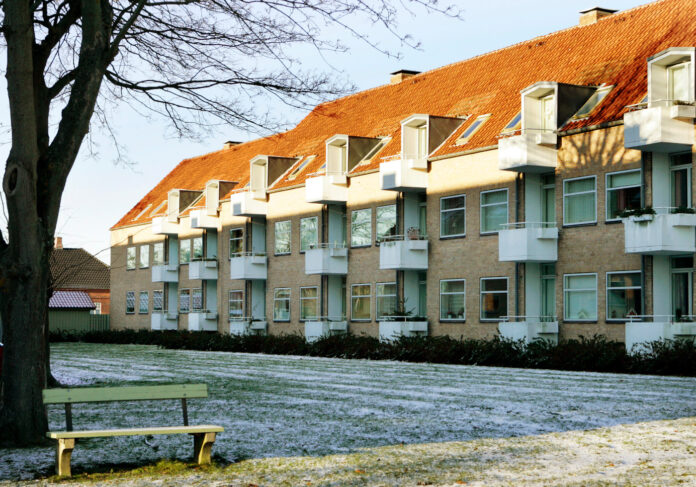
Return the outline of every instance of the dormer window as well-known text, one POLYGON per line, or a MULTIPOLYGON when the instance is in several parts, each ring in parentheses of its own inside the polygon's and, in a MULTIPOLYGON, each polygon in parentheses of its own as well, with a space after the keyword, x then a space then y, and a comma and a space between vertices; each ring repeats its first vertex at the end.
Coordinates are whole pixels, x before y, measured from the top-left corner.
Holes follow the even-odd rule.
POLYGON ((422 124, 416 127, 415 128, 417 140, 417 144, 416 157, 420 159, 427 157, 428 153, 428 128, 426 123, 422 123, 422 124))
POLYGON ((691 101, 693 97, 689 93, 690 75, 689 77, 691 62, 684 62, 667 67, 668 87, 668 92, 669 100, 673 101, 691 101))
POLYGON ((539 99, 540 107, 540 123, 539 128, 546 133, 557 129, 557 123, 555 119, 555 94, 550 94, 539 99))
POLYGON ((648 107, 680 105, 694 101, 695 90, 694 85, 694 60, 696 48, 690 47, 676 47, 667 49, 648 59, 648 107))
POLYGON ((597 91, 595 87, 589 86, 573 85, 548 81, 541 81, 528 87, 522 91, 522 133, 553 134, 578 112, 597 91))
POLYGON ((401 155, 403 159, 412 159, 417 166, 422 166, 427 163, 427 157, 449 137, 463 122, 461 118, 439 117, 423 114, 414 114, 401 122, 402 142, 402 146, 401 155))
POLYGON ((488 114, 477 117, 474 121, 463 133, 456 141, 456 145, 462 145, 468 142, 471 137, 478 131, 485 121, 487 121, 490 116, 488 114))

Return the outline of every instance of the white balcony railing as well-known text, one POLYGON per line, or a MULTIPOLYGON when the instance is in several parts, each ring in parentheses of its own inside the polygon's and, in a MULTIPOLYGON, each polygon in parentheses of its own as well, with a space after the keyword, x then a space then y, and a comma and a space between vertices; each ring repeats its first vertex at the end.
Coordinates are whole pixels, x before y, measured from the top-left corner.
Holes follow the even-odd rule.
POLYGON ((627 316, 627 321, 625 327, 625 340, 626 350, 630 352, 640 351, 645 344, 656 341, 684 339, 691 340, 696 339, 696 316, 690 315, 684 315, 677 317, 673 315, 636 315, 632 316, 627 316))
POLYGON ((173 283, 178 282, 178 264, 175 262, 169 262, 171 263, 156 264, 152 266, 152 279, 151 279, 153 283, 161 283, 168 282, 173 283))
POLYGON ((345 174, 340 172, 332 173, 318 174, 308 178, 305 182, 305 191, 306 201, 310 203, 329 204, 346 202, 348 193, 347 184, 347 178, 345 174))
POLYGON ((209 310, 197 310, 188 312, 188 331, 218 331, 218 316, 217 311, 209 310))
POLYGON ((189 279, 196 280, 218 280, 218 263, 216 258, 205 258, 207 259, 193 260, 189 263, 189 279))
POLYGON ((348 268, 348 249, 344 243, 324 243, 316 246, 305 251, 305 273, 309 275, 319 274, 320 275, 346 275, 348 268))
POLYGON ((498 142, 498 149, 499 169, 513 171, 535 173, 547 172, 557 167, 557 135, 554 131, 537 129, 527 129, 502 135, 498 142))
POLYGON ((156 235, 178 235, 179 231, 179 225, 177 222, 173 222, 169 221, 167 217, 155 217, 152 221, 152 233, 156 235))
POLYGON ((558 324, 558 320, 556 316, 503 316, 503 321, 499 323, 498 328, 500 335, 504 338, 516 341, 524 341, 524 343, 530 343, 536 340, 541 339, 557 343, 559 329, 558 324))
POLYGON ((255 193, 248 190, 244 190, 235 192, 230 195, 230 204, 233 217, 234 216, 265 216, 267 213, 267 203, 265 197, 263 199, 257 198, 255 193))
POLYGON ((229 320, 229 333, 232 335, 254 335, 265 334, 267 331, 267 321, 251 317, 231 317, 229 320))
POLYGON ((499 231, 499 261, 514 262, 556 262, 558 258, 558 229, 555 222, 517 222, 503 225, 503 229, 499 231))
POLYGON ((267 257, 266 253, 254 252, 240 252, 232 255, 230 259, 230 278, 234 280, 267 280, 267 257))
POLYGON ((629 111, 624 116, 624 144, 626 148, 647 151, 670 152, 685 150, 690 150, 694 142, 694 118, 696 118, 696 108, 692 102, 683 102, 675 100, 657 100, 647 104, 641 104, 629 106, 629 111))
POLYGON ((197 210, 192 210, 190 213, 190 224, 191 228, 208 229, 217 229, 219 225, 219 220, 218 216, 213 216, 209 215, 205 209, 199 209, 197 210))
POLYGON ((427 270, 428 266, 428 241, 426 236, 418 235, 398 235, 385 237, 380 243, 380 269, 407 270, 427 270))
POLYGON ((406 191, 421 191, 427 189, 428 175, 427 170, 428 166, 426 157, 411 155, 395 155, 397 156, 385 157, 380 165, 380 175, 381 187, 383 190, 406 191))
POLYGON ((178 327, 178 317, 177 313, 172 313, 165 311, 153 311, 151 315, 151 330, 176 330, 178 327))
POLYGON ((418 320, 400 321, 389 319, 379 320, 379 337, 380 341, 390 341, 397 340, 401 337, 405 337, 424 336, 428 334, 428 324, 427 320, 418 320))
POLYGON ((625 252, 650 255, 672 255, 696 252, 696 214, 690 213, 677 213, 678 209, 672 208, 655 208, 656 214, 646 214, 626 217, 621 219, 624 225, 625 243, 625 252))
POLYGON ((348 329, 348 325, 345 316, 340 316, 338 317, 319 317, 305 322, 305 337, 307 342, 314 342, 320 338, 332 335, 343 334, 347 333, 348 329))

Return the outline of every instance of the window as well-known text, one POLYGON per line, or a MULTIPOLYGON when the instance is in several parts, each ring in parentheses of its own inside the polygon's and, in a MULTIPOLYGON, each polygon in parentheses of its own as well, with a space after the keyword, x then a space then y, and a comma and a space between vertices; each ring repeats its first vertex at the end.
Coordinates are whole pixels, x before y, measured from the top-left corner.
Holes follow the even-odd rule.
POLYGON ((518 112, 513 118, 505 127, 502 132, 503 133, 515 132, 519 130, 521 127, 521 112, 518 112))
POLYGON ((306 158, 293 170, 291 172, 288 176, 287 180, 294 180, 297 176, 307 165, 313 158, 315 157, 311 156, 306 158))
POLYGON ((244 244, 244 235, 243 228, 234 228, 230 230, 229 244, 229 256, 230 258, 234 256, 243 252, 244 244))
POLYGON ((693 96, 689 94, 689 72, 691 63, 687 62, 674 65, 667 68, 668 80, 668 89, 669 99, 673 101, 693 101, 693 96))
POLYGON ((149 311, 149 296, 147 291, 141 291, 139 294, 139 314, 147 314, 149 311))
POLYGON ((160 265, 164 264, 164 260, 165 256, 164 251, 164 244, 162 241, 157 243, 153 244, 153 265, 160 265))
POLYGON ((372 159, 392 138, 386 137, 380 140, 367 154, 360 162, 359 164, 365 164, 372 160, 372 159))
POLYGON ((453 279, 451 280, 440 280, 440 321, 456 320, 460 321, 465 320, 465 292, 466 288, 464 279, 453 279))
POLYGON ((351 247, 359 247, 368 246, 371 244, 372 236, 371 226, 372 212, 371 208, 352 211, 351 216, 351 247))
POLYGON ((203 237, 197 237, 192 239, 192 259, 197 260, 202 259, 204 255, 203 244, 203 237))
POLYGON ((564 216, 564 225, 571 225, 596 222, 596 176, 563 180, 564 216))
POLYGON ((275 230, 275 255, 288 254, 291 252, 291 221, 282 221, 280 222, 276 222, 274 226, 275 230))
POLYGON ((608 86, 606 87, 601 87, 596 90, 579 110, 575 114, 571 119, 579 119, 587 117, 601 102, 611 90, 614 86, 608 86))
POLYGON ((141 245, 139 248, 140 259, 139 260, 139 267, 141 268, 145 268, 149 267, 149 245, 141 245))
POLYGON ((637 209, 641 207, 641 170, 633 170, 607 174, 606 179, 606 216, 607 220, 616 220, 621 212, 628 209, 637 209))
POLYGON ((136 248, 134 247, 128 247, 127 249, 126 264, 126 269, 129 270, 134 270, 136 267, 136 248))
POLYGON ((479 130, 482 125, 491 115, 484 115, 477 117, 474 121, 462 134, 456 141, 456 145, 461 145, 466 144, 475 133, 479 130))
POLYGON ((508 189, 483 192, 481 194, 481 233, 491 233, 498 232, 503 224, 508 223, 508 189))
POLYGON ((319 306, 318 291, 318 287, 300 287, 300 320, 303 321, 315 319, 314 320, 318 319, 318 310, 319 306))
POLYGON ((556 130, 557 128, 554 118, 555 112, 555 104, 554 95, 553 94, 544 97, 540 99, 540 114, 541 118, 540 123, 540 127, 542 131, 548 132, 556 130))
POLYGON ((396 205, 389 205, 376 208, 376 226, 377 238, 381 239, 388 236, 396 235, 396 205))
POLYGON ((385 316, 393 314, 396 309, 397 302, 396 285, 395 281, 390 283, 376 283, 376 316, 378 320, 385 316))
POLYGON ((641 271, 634 271, 632 272, 611 272, 607 273, 607 320, 623 320, 628 316, 633 316, 642 314, 642 302, 641 271))
POLYGON ((89 312, 91 313, 89 314, 100 315, 102 314, 102 303, 96 302, 98 303, 93 303, 95 304, 95 308, 89 312))
POLYGON ((480 317, 482 321, 499 320, 503 317, 507 316, 508 288, 508 278, 481 278, 481 306, 480 317))
POLYGON ((167 204, 167 200, 163 201, 150 213, 150 217, 151 216, 158 214, 163 207, 167 204))
POLYGON ((564 276, 564 316, 565 320, 585 321, 597 321, 597 274, 587 274, 572 274, 564 276))
POLYGON ((179 241, 179 264, 185 264, 191 262, 191 241, 188 239, 184 239, 179 241))
POLYGON ((542 221, 545 223, 556 223, 555 178, 555 174, 542 175, 542 221))
POLYGON ((135 312, 135 292, 133 291, 127 291, 126 294, 126 314, 134 314, 135 312))
POLYGON ((179 295, 179 311, 182 313, 188 313, 190 309, 190 289, 181 289, 179 295))
POLYGON ((301 244, 300 251, 304 252, 309 249, 317 246, 318 242, 318 217, 308 217, 300 219, 300 242, 301 244))
POLYGON ((290 288, 276 288, 274 291, 274 297, 273 320, 276 321, 290 321, 290 302, 291 292, 290 288))
POLYGON ((416 156, 419 160, 427 157, 429 153, 428 146, 427 128, 427 124, 423 123, 422 125, 415 127, 416 132, 417 136, 417 152, 416 156))
POLYGON ((691 152, 686 153, 670 155, 670 163, 671 187, 670 192, 671 202, 671 206, 675 208, 689 208, 692 206, 691 201, 691 178, 692 156, 691 152))
POLYGON ((351 286, 351 321, 370 321, 371 317, 371 288, 370 284, 356 284, 351 286))
POLYGON ((671 298, 672 302, 671 311, 675 319, 678 321, 684 316, 692 317, 693 311, 693 271, 694 261, 693 256, 677 256, 671 258, 671 298))
POLYGON ((228 297, 228 315, 230 320, 238 320, 242 318, 244 313, 243 311, 244 307, 244 292, 240 290, 230 290, 228 297))
POLYGON ((163 291, 159 290, 155 290, 154 292, 153 290, 153 312, 159 312, 163 311, 164 305, 163 295, 163 291))
POLYGON ((201 288, 196 288, 191 290, 192 306, 192 311, 203 311, 203 297, 201 288))
POLYGON ((440 198, 440 236, 445 237, 464 236, 466 232, 466 217, 465 213, 466 207, 466 199, 464 194, 440 198))

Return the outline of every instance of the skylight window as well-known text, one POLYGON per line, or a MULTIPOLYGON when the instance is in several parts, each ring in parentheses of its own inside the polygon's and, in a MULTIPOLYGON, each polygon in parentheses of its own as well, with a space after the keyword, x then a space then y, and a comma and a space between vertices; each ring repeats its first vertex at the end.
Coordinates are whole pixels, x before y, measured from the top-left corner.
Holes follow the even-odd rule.
POLYGON ((480 128, 483 124, 490 116, 489 114, 477 117, 474 121, 464 132, 456 141, 456 145, 461 145, 466 144, 469 140, 480 128))
POLYGON ((611 90, 613 86, 599 87, 572 118, 575 119, 586 118, 607 95, 611 90))
POLYGON ((362 160, 361 162, 364 161, 369 161, 387 144, 390 139, 391 138, 382 138, 366 155, 362 160))
POLYGON ((521 127, 521 112, 518 112, 513 118, 505 127, 502 132, 505 133, 518 131, 521 127))
POLYGON ((152 204, 148 204, 133 220, 137 220, 139 219, 151 208, 152 204))
POLYGON ((289 174, 288 179, 289 180, 294 180, 297 176, 308 164, 312 159, 313 161, 314 156, 309 156, 302 162, 289 174))
POLYGON ((166 200, 164 201, 163 201, 154 209, 150 215, 151 216, 153 216, 159 213, 167 202, 166 200))

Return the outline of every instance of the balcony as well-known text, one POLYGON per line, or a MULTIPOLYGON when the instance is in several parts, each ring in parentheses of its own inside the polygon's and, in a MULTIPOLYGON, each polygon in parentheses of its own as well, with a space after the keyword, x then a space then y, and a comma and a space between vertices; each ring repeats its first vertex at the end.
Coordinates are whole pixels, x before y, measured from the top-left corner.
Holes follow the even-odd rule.
POLYGON ((380 269, 401 270, 427 270, 428 266, 428 244, 427 237, 411 235, 412 236, 390 236, 385 240, 380 243, 380 269))
POLYGON ((265 253, 244 252, 235 254, 230 259, 230 279, 237 280, 267 280, 267 257, 265 253))
POLYGON ((690 150, 694 142, 694 125, 693 121, 696 116, 696 106, 677 104, 669 100, 651 103, 649 109, 647 104, 642 104, 629 107, 635 109, 624 114, 624 146, 628 148, 645 151, 670 152, 690 150))
POLYGON ((202 311, 191 311, 188 315, 188 331, 218 331, 217 322, 218 315, 216 311, 204 310, 202 311))
POLYGON ((681 339, 692 340, 696 339, 696 324, 694 316, 682 316, 680 321, 675 321, 675 317, 671 315, 643 315, 639 316, 631 316, 625 326, 625 344, 627 352, 640 352, 645 344, 656 341, 667 340, 676 340, 681 339))
POLYGON ((305 191, 306 201, 310 203, 328 204, 335 203, 343 203, 347 201, 348 190, 347 187, 347 178, 345 174, 341 173, 336 173, 332 174, 323 174, 308 178, 305 182, 305 191))
POLYGON ((682 213, 669 213, 674 209, 664 208, 656 208, 657 214, 645 214, 623 218, 625 241, 625 252, 652 255, 671 255, 696 252, 696 214, 682 213))
POLYGON ((240 336, 247 335, 264 335, 267 331, 267 322, 263 320, 260 320, 249 317, 240 317, 236 318, 231 318, 229 322, 229 334, 240 336))
POLYGON ((499 262, 556 262, 558 258, 558 229, 555 222, 541 223, 519 222, 505 225, 505 229, 499 231, 499 262))
POLYGON ((162 283, 166 282, 170 283, 174 283, 178 282, 178 263, 164 263, 166 264, 153 265, 152 268, 152 279, 151 279, 153 283, 162 283))
POLYGON ((426 320, 418 321, 405 321, 385 320, 383 321, 379 321, 379 337, 380 341, 392 341, 397 340, 401 337, 426 336, 428 331, 428 323, 426 320))
POLYGON ((427 188, 428 176, 427 170, 428 166, 427 162, 427 158, 423 157, 398 155, 391 158, 388 158, 380 164, 380 178, 382 190, 406 191, 423 191, 427 188))
POLYGON ((311 343, 323 337, 348 333, 348 324, 344 317, 338 317, 334 318, 326 317, 313 321, 309 321, 305 322, 305 335, 306 341, 311 343))
POLYGON ((217 259, 210 259, 192 260, 189 264, 189 279, 196 280, 218 280, 218 264, 217 259))
POLYGON ((152 222, 152 233, 156 235, 178 235, 179 231, 179 224, 176 222, 172 222, 167 219, 167 217, 155 217, 152 222))
POLYGON ((192 210, 190 213, 190 222, 191 228, 208 229, 217 229, 219 224, 219 220, 218 216, 213 216, 209 215, 205 209, 200 209, 198 210, 192 210))
POLYGON ((344 244, 319 244, 318 247, 309 249, 305 253, 305 273, 309 275, 346 275, 348 267, 348 250, 344 244))
POLYGON ((264 195, 264 199, 256 198, 257 194, 247 190, 245 190, 240 192, 232 193, 230 197, 230 204, 233 216, 265 216, 267 213, 267 203, 264 195))
POLYGON ((542 173, 554 170, 557 165, 557 136, 553 131, 529 130, 524 130, 518 135, 500 138, 498 142, 498 149, 499 169, 504 170, 531 173, 542 173))
POLYGON ((151 330, 177 330, 178 326, 178 317, 177 313, 172 313, 164 311, 153 311, 151 315, 151 330))
POLYGON ((552 342, 557 343, 559 330, 557 318, 552 316, 506 316, 506 321, 499 323, 498 328, 500 336, 505 339, 516 341, 522 341, 527 344, 539 339, 552 342))

